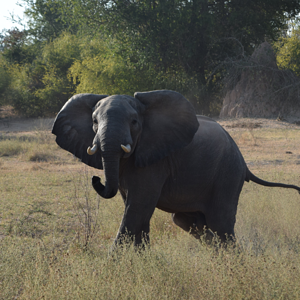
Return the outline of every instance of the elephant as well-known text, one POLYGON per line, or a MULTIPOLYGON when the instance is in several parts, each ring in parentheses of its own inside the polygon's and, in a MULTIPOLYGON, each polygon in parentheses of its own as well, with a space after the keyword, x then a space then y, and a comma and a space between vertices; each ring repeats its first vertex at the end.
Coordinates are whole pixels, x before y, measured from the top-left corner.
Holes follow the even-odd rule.
POLYGON ((174 91, 166 90, 157 90, 146 92, 136 92, 134 96, 118 95, 76 94, 68 100, 57 115, 51 132, 56 136, 57 144, 77 157, 84 163, 94 168, 104 170, 105 184, 102 184, 98 176, 92 176, 92 186, 102 198, 113 198, 119 190, 125 205, 124 214, 113 246, 121 245, 125 235, 138 247, 149 243, 150 220, 156 208, 172 214, 173 222, 199 240, 204 235, 208 240, 217 235, 225 245, 228 240, 235 241, 234 228, 239 197, 244 182, 252 181, 263 186, 293 188, 300 192, 299 186, 264 181, 253 174, 249 170, 237 145, 225 129, 214 120, 206 116, 196 115, 194 108, 184 96, 174 91))

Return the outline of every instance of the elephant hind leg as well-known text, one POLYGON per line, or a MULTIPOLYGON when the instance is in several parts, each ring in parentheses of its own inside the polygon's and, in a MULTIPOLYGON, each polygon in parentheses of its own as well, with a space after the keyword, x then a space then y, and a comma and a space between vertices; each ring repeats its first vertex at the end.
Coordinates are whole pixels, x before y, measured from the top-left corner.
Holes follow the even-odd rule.
POLYGON ((217 214, 219 213, 215 212, 214 214, 208 214, 207 217, 207 222, 208 226, 212 231, 213 232, 217 234, 217 235, 220 239, 222 243, 233 242, 235 242, 235 235, 234 230, 235 220, 235 213, 227 214, 222 210, 222 213, 217 214))
MULTIPOLYGON (((215 191, 207 207, 207 211, 205 215, 208 227, 220 238, 221 242, 226 244, 227 242, 231 243, 236 241, 235 236, 234 228, 236 220, 237 207, 240 193, 242 189, 244 182, 244 177, 242 171, 239 177, 239 182, 233 177, 228 176, 226 179, 220 178, 215 187, 215 191)), ((236 171, 238 175, 238 168, 236 171)))
POLYGON ((191 212, 189 213, 180 212, 176 213, 173 213, 172 216, 173 222, 187 232, 188 232, 197 239, 200 239, 204 234, 206 239, 206 240, 210 241, 213 237, 213 235, 211 231, 204 228, 208 226, 207 225, 206 221, 205 216, 202 212, 191 212))

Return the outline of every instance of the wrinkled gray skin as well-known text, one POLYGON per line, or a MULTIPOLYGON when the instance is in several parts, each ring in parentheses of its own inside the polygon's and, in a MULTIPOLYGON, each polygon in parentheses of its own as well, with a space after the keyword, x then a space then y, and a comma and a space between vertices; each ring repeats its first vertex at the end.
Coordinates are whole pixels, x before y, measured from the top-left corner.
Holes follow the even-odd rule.
POLYGON ((216 121, 204 116, 197 116, 191 104, 180 94, 173 91, 162 90, 142 93, 135 93, 134 97, 119 95, 109 96, 105 95, 81 94, 73 96, 64 106, 56 117, 52 132, 57 136, 56 140, 59 145, 79 158, 86 164, 104 171, 107 180, 103 186, 98 177, 93 176, 92 185, 99 195, 105 198, 113 198, 119 189, 124 201, 125 207, 123 218, 114 244, 120 243, 124 234, 134 238, 135 245, 140 245, 144 241, 149 242, 149 225, 151 217, 156 207, 164 211, 172 213, 173 222, 198 239, 204 232, 204 228, 208 228, 206 237, 210 238, 216 232, 223 242, 226 238, 234 239, 234 227, 239 196, 244 182, 250 180, 263 185, 300 189, 296 186, 266 182, 253 175, 248 169, 238 147, 226 131, 216 121), (97 144, 98 150, 94 155, 87 155, 87 147, 97 144), (120 145, 131 145, 131 150, 127 154, 120 145))

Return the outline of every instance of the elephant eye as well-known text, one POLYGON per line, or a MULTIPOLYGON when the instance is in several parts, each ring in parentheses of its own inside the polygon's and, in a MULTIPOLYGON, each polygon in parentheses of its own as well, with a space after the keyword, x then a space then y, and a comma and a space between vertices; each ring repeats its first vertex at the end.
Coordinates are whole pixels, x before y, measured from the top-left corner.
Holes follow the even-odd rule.
POLYGON ((134 125, 138 124, 137 123, 137 120, 135 119, 133 120, 132 120, 131 124, 134 125))
POLYGON ((93 122, 94 124, 98 124, 98 123, 97 119, 94 119, 93 122))

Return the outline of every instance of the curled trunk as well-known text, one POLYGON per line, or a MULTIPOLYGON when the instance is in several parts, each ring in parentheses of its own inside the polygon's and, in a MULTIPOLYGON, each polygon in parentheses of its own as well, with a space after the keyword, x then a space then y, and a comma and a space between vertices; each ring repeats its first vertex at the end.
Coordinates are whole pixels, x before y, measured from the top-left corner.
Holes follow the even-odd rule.
POLYGON ((118 190, 119 180, 119 158, 120 160, 119 154, 115 154, 105 155, 105 153, 103 153, 103 168, 106 180, 105 181, 105 186, 101 183, 99 178, 94 176, 92 180, 92 183, 94 188, 99 195, 104 198, 111 198, 115 196, 118 190))

